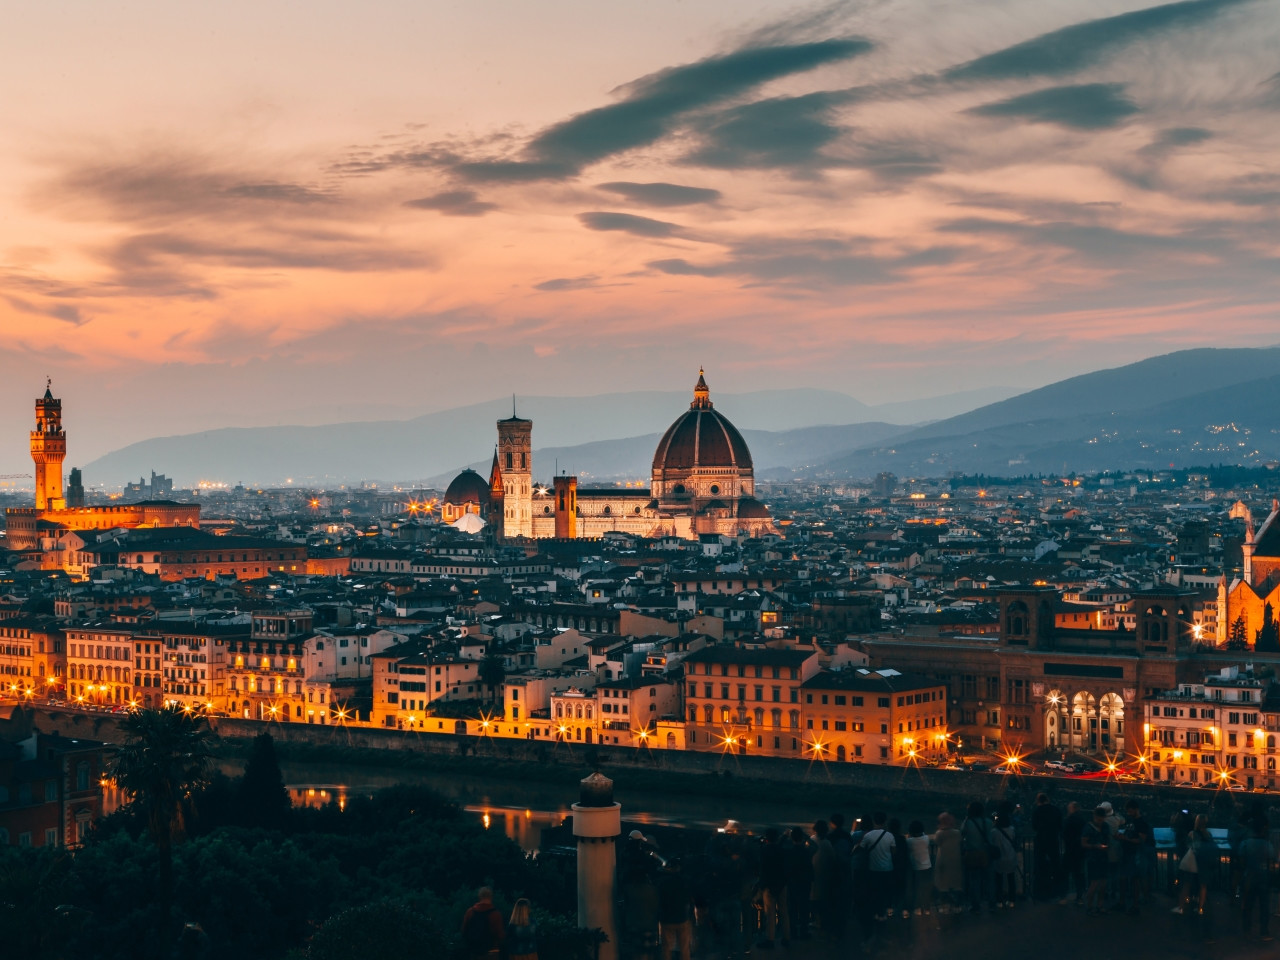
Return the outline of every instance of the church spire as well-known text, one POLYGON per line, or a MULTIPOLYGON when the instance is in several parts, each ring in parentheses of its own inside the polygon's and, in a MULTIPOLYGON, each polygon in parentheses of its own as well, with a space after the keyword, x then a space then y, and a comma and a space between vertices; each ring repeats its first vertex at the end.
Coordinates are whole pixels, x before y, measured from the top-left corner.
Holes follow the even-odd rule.
POLYGON ((692 409, 706 409, 713 406, 709 398, 709 389, 705 380, 704 370, 700 367, 698 380, 694 390, 694 399, 691 405, 692 409))

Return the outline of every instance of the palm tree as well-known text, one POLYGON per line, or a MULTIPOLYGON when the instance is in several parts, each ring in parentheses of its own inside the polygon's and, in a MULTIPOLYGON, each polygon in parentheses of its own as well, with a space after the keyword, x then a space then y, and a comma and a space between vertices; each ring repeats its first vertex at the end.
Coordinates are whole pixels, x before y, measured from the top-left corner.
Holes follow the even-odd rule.
POLYGON ((194 793, 207 784, 211 766, 211 735, 205 718, 172 705, 162 708, 136 711, 126 716, 120 726, 125 738, 116 755, 112 771, 118 785, 131 795, 131 802, 141 811, 160 856, 159 883, 166 919, 172 891, 172 845, 184 836, 187 806, 194 793))

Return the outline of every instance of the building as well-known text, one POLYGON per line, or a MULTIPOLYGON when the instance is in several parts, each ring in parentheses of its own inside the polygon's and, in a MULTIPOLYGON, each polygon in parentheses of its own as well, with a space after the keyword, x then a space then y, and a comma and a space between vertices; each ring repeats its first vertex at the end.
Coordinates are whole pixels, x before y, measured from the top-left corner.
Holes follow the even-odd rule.
POLYGON ((67 448, 67 437, 62 425, 61 400, 52 395, 50 382, 43 397, 35 400, 35 428, 30 434, 30 452, 35 470, 36 492, 34 508, 13 508, 6 510, 6 541, 9 549, 42 555, 46 566, 66 568, 63 541, 69 533, 143 527, 199 527, 200 506, 151 499, 136 504, 84 507, 79 471, 72 471, 77 489, 71 503, 63 491, 63 464, 67 448))
POLYGON ((883 667, 878 671, 855 669, 820 672, 804 683, 801 708, 806 748, 818 759, 906 766, 944 756, 952 749, 947 723, 948 705, 946 686, 936 680, 883 667))
POLYGON ((475 471, 464 471, 451 484, 442 503, 442 519, 460 524, 469 513, 487 519, 496 535, 504 540, 597 538, 616 532, 655 538, 670 536, 693 540, 704 534, 757 536, 775 529, 767 507, 755 498, 753 461, 741 433, 714 407, 701 369, 690 407, 666 430, 653 456, 649 489, 583 487, 574 476, 556 476, 546 483, 533 482, 532 421, 515 415, 497 422, 498 442, 488 484, 475 471))
POLYGON ((112 566, 153 574, 170 581, 189 578, 212 579, 219 576, 233 576, 239 579, 256 579, 275 573, 299 574, 307 571, 307 548, 303 545, 254 537, 228 535, 219 536, 188 527, 161 529, 131 529, 94 541, 75 536, 68 538, 68 568, 86 577, 98 566, 112 566))
POLYGON ((1242 547, 1243 570, 1240 577, 1228 583, 1225 577, 1220 580, 1218 592, 1218 614, 1214 638, 1217 643, 1237 650, 1252 649, 1268 653, 1280 653, 1280 625, 1276 622, 1280 612, 1280 519, 1280 502, 1273 501, 1271 512, 1256 531, 1252 512, 1243 502, 1237 502, 1231 510, 1230 517, 1245 520, 1246 528, 1245 541, 1242 547))
POLYGON ((66 631, 67 669, 67 699, 80 704, 126 706, 134 697, 134 639, 132 629, 115 625, 70 625, 66 631))
POLYGON ((716 645, 703 647, 685 657, 685 710, 688 749, 699 750, 731 750, 735 752, 785 756, 802 756, 804 748, 804 729, 802 719, 802 685, 820 672, 819 653, 815 648, 716 645))
POLYGON ((36 847, 43 846, 78 846, 86 840, 92 827, 104 814, 105 775, 111 746, 102 742, 35 733, 16 743, 0 741, 0 846, 36 847))
POLYGON ((1059 593, 1052 587, 1011 588, 996 595, 1000 606, 998 638, 976 637, 892 635, 867 637, 862 643, 873 667, 890 666, 942 682, 949 691, 948 727, 956 742, 1029 751, 1048 749, 1103 755, 1142 752, 1143 738, 1136 722, 1144 696, 1176 686, 1194 675, 1197 644, 1194 627, 1195 594, 1171 589, 1140 592, 1131 597, 1136 629, 1076 629, 1057 626, 1055 612, 1059 593))
POLYGON ((308 644, 313 637, 312 616, 308 610, 254 610, 247 637, 241 629, 235 636, 226 637, 226 710, 230 715, 251 719, 285 722, 303 722, 306 718, 305 661, 308 644))
POLYGON ((1277 781, 1277 736, 1280 732, 1280 690, 1270 678, 1256 677, 1252 669, 1231 666, 1205 677, 1202 682, 1185 682, 1172 689, 1154 693, 1144 700, 1143 750, 1139 757, 1142 768, 1153 780, 1175 783, 1240 784, 1250 790, 1256 787, 1275 788, 1277 781))
MULTIPOLYGON (((424 723, 433 710, 432 704, 440 702, 487 699, 494 691, 480 681, 480 661, 461 658, 450 654, 429 652, 419 642, 396 646, 372 655, 373 667, 373 694, 372 725, 405 729, 424 729, 424 723)), ((466 720, 451 721, 447 732, 466 732, 466 720)), ((447 726, 443 721, 435 721, 441 731, 447 726)))

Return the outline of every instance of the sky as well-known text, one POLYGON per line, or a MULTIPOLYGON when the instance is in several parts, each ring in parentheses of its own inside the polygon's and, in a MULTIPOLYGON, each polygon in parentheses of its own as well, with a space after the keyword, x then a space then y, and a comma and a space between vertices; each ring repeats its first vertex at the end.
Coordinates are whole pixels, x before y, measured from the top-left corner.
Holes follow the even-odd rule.
POLYGON ((8 7, 0 42, 0 463, 22 465, 32 406, 48 375, 65 402, 74 464, 141 438, 223 426, 409 416, 513 393, 564 395, 690 387, 701 364, 718 393, 796 386, 833 388, 874 404, 990 385, 1031 386, 1185 347, 1279 343, 1280 5, 1271 0, 1194 0, 1156 5, 1105 0, 872 0, 831 4, 654 0, 623 5, 571 0, 347 3, 226 0, 216 5, 48 0, 8 7))

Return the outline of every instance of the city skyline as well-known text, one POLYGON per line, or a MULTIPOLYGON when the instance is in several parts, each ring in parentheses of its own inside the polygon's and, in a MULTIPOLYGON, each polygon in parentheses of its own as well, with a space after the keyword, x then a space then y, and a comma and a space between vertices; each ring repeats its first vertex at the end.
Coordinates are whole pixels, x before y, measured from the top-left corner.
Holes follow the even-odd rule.
POLYGON ((155 432, 244 424, 445 408, 492 376, 523 392, 572 394, 684 385, 689 365, 714 362, 723 391, 805 383, 842 390, 872 404, 968 387, 979 364, 987 382, 1021 388, 1191 345, 1264 346, 1274 337, 1274 117, 1280 98, 1273 57, 1280 26, 1261 3, 1194 0, 1180 3, 990 4, 939 12, 906 1, 850 11, 845 5, 654 5, 589 17, 572 2, 524 10, 481 5, 448 12, 382 3, 355 25, 324 9, 299 25, 279 5, 248 13, 230 5, 202 22, 131 3, 107 23, 49 6, 20 11, 4 49, 7 136, 0 160, 8 218, 0 229, 0 312, 9 410, 30 392, 18 370, 86 383, 108 422, 142 394, 168 395, 155 432))

